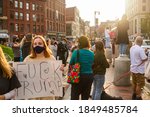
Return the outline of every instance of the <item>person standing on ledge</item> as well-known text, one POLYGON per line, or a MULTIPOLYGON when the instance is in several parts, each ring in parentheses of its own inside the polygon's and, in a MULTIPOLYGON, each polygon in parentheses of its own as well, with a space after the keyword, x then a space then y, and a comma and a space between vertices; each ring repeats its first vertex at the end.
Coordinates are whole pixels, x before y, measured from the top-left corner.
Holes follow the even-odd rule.
POLYGON ((119 46, 119 56, 126 56, 127 46, 129 44, 128 31, 129 27, 129 23, 127 19, 127 16, 125 15, 123 15, 122 18, 118 23, 117 29, 118 31, 118 36, 116 42, 116 44, 120 45, 119 46))

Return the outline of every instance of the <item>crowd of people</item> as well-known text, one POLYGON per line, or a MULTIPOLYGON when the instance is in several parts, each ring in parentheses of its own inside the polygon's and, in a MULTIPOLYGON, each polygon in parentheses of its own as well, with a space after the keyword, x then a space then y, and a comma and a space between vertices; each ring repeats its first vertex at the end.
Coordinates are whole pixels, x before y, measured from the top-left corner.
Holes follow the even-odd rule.
MULTIPOLYGON (((112 32, 110 33, 108 26, 105 31, 106 41, 104 44, 102 40, 96 40, 94 46, 95 47, 91 47, 90 40, 87 36, 82 36, 77 39, 70 42, 67 39, 63 38, 59 41, 55 39, 45 38, 41 35, 37 35, 27 34, 21 41, 17 36, 13 36, 13 41, 11 45, 14 53, 14 62, 30 62, 44 60, 54 61, 58 60, 62 60, 62 65, 61 70, 63 71, 67 64, 67 60, 70 54, 70 59, 69 64, 71 65, 76 63, 77 51, 79 51, 79 55, 80 71, 80 82, 77 84, 71 84, 71 100, 80 100, 80 94, 82 100, 89 100, 91 90, 92 90, 92 100, 100 100, 103 89, 104 91, 103 85, 104 87, 105 79, 106 69, 110 67, 110 64, 107 59, 105 55, 105 48, 111 48, 114 56, 115 50, 114 44, 119 44, 119 56, 122 57, 126 56, 127 46, 129 42, 127 31, 129 27, 128 26, 128 21, 126 20, 126 16, 123 16, 121 21, 118 24, 117 30, 118 30, 117 36, 112 32), (92 84, 93 84, 93 89, 91 89, 92 84)), ((143 48, 141 48, 142 42, 143 40, 141 36, 137 36, 135 40, 135 45, 132 46, 130 50, 131 67, 130 70, 132 74, 133 94, 132 99, 136 99, 138 100, 142 99, 141 94, 143 88, 145 84, 145 78, 144 74, 145 70, 144 65, 148 58, 143 48)), ((21 86, 16 76, 14 71, 7 61, 1 48, 0 49, 0 99, 13 99, 15 95, 15 90, 21 86)), ((49 99, 48 97, 44 98, 42 97, 39 99, 49 99)), ((115 57, 112 58, 115 59, 115 57)))

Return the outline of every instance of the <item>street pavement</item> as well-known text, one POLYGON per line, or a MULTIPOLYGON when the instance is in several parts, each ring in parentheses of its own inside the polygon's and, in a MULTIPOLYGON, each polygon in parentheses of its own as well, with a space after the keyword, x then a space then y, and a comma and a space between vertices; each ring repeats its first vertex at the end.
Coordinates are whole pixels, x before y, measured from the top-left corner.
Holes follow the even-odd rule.
MULTIPOLYGON (((132 94, 132 88, 131 84, 130 86, 116 86, 113 84, 114 74, 114 69, 111 64, 110 68, 107 69, 105 77, 106 78, 104 86, 104 88, 106 88, 105 90, 109 95, 117 97, 122 97, 124 101, 125 100, 131 100, 132 94)), ((65 94, 63 98, 63 100, 70 100, 70 87, 71 87, 70 85, 66 83, 65 86, 66 87, 65 90, 65 94)), ((150 95, 149 91, 144 88, 142 96, 143 100, 150 100, 150 95)))

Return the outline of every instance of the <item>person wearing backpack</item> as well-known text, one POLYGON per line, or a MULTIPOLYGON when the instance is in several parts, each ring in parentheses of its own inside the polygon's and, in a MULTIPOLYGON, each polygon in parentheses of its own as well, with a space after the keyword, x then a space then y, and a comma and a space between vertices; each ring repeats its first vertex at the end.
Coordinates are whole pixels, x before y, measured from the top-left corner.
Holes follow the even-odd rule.
POLYGON ((64 65, 65 66, 66 66, 67 60, 69 54, 67 44, 67 40, 65 39, 61 39, 63 40, 58 43, 57 54, 57 58, 56 56, 57 60, 62 60, 62 62, 64 65))

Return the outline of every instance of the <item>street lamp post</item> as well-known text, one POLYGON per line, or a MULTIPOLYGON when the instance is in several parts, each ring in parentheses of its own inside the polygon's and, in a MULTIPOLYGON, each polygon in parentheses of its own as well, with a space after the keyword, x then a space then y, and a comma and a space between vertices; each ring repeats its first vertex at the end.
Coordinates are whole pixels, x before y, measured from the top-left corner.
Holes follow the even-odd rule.
POLYGON ((94 14, 95 28, 94 38, 98 37, 97 36, 97 29, 96 31, 98 24, 98 18, 95 16, 100 15, 100 11, 95 11, 94 14))

